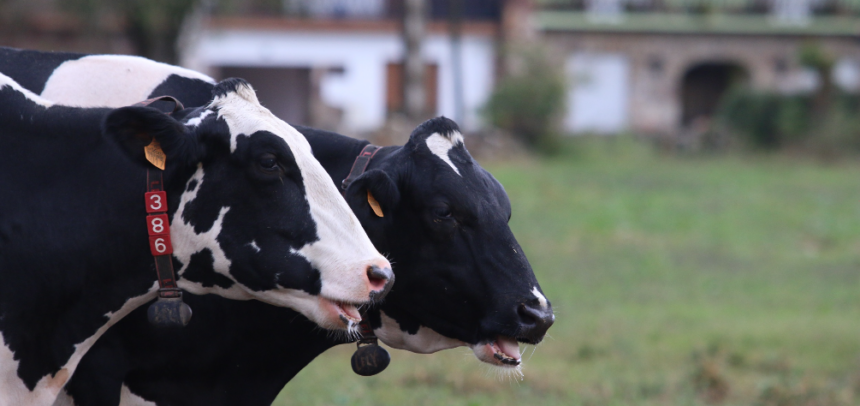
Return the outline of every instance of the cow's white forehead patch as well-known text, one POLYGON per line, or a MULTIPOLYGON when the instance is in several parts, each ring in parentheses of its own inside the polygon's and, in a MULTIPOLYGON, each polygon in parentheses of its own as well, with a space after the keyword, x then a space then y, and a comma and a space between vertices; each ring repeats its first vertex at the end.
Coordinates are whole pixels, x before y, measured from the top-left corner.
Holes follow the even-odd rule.
POLYGON ((536 288, 538 287, 533 287, 532 291, 530 292, 535 296, 536 296, 540 304, 543 308, 547 308, 548 306, 548 302, 544 295, 536 288))
POLYGON ((448 154, 451 149, 463 143, 463 138, 460 132, 454 131, 447 137, 435 132, 427 138, 426 143, 431 152, 449 165, 458 175, 462 176, 459 171, 450 158, 448 154))
POLYGON ((26 98, 35 103, 44 107, 49 107, 53 105, 53 102, 41 97, 30 91, 26 89, 21 86, 16 81, 9 77, 0 73, 0 89, 8 86, 17 92, 22 93, 26 98))

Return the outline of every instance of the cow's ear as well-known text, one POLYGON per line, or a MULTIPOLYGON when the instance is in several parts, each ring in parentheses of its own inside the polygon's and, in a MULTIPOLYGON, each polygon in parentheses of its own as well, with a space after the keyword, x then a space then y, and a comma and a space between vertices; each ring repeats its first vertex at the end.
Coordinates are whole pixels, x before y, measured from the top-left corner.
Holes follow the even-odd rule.
POLYGON ((176 163, 183 165, 196 163, 200 158, 200 147, 196 139, 183 124, 170 116, 154 108, 148 107, 133 106, 119 108, 108 114, 103 123, 103 133, 118 142, 127 153, 137 162, 146 163, 144 148, 151 143, 153 139, 157 140, 165 154, 169 164, 176 163))
POLYGON ((347 201, 354 212, 358 215, 368 215, 374 217, 381 217, 390 216, 393 210, 400 202, 400 192, 394 181, 383 171, 374 169, 366 172, 359 177, 349 186, 345 195, 347 201))

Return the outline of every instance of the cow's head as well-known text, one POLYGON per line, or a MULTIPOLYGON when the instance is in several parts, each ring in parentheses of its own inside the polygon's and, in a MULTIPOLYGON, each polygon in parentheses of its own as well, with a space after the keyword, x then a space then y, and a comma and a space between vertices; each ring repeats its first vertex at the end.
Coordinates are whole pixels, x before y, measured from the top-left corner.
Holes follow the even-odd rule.
POLYGON ((378 336, 388 345, 420 353, 427 353, 463 345, 470 346, 481 361, 500 366, 515 367, 521 363, 518 342, 538 344, 554 321, 551 305, 543 295, 527 259, 507 224, 511 214, 510 202, 502 186, 469 155, 456 123, 442 117, 425 122, 415 130, 405 147, 381 152, 373 167, 351 184, 347 192, 347 199, 378 249, 388 254, 396 266, 397 284, 383 304, 370 312, 369 318, 378 336), (367 191, 380 203, 384 217, 378 217, 368 204, 367 191))
POLYGON ((165 176, 169 202, 171 235, 182 288, 196 294, 214 293, 233 299, 255 299, 297 310, 322 327, 334 329, 353 329, 360 317, 356 307, 382 297, 394 281, 389 262, 377 252, 324 170, 312 155, 309 144, 301 134, 260 105, 252 88, 243 80, 229 79, 214 87, 212 103, 187 114, 179 120, 150 107, 126 107, 115 110, 106 117, 104 131, 119 141, 141 164, 145 164, 142 147, 153 139, 158 141, 168 158, 165 176))

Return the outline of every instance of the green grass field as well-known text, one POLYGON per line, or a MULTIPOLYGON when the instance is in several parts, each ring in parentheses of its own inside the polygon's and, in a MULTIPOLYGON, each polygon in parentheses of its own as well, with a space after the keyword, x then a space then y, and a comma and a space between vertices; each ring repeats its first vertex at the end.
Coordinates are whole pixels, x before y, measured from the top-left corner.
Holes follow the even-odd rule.
POLYGON ((505 185, 514 206, 511 226, 530 260, 547 297, 552 301, 557 318, 548 338, 534 350, 527 347, 523 381, 500 379, 496 372, 480 364, 466 348, 419 356, 392 349, 392 366, 378 377, 363 378, 353 374, 348 363, 354 346, 340 346, 321 356, 285 388, 275 405, 764 405, 860 405, 860 164, 848 162, 825 165, 806 159, 777 156, 744 156, 692 157, 660 155, 633 141, 618 139, 606 141, 579 140, 568 153, 546 160, 529 159, 484 165, 505 185))

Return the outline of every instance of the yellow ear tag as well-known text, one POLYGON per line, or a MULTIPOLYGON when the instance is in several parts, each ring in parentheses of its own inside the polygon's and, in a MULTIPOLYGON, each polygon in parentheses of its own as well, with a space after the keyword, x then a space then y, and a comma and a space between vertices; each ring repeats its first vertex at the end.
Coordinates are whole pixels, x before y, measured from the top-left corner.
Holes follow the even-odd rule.
POLYGON ((164 170, 166 161, 166 156, 162 149, 161 150, 160 144, 154 137, 149 145, 145 146, 144 150, 145 154, 147 160, 159 169, 164 170))
POLYGON ((367 196, 368 202, 374 213, 379 217, 384 217, 382 210, 378 202, 368 190, 367 192, 367 196))

